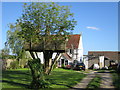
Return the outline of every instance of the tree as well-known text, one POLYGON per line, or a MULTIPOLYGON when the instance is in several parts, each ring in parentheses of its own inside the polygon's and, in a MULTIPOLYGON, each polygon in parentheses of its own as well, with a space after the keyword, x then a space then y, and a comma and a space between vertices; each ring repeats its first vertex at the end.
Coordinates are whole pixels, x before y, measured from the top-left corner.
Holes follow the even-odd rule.
MULTIPOLYGON (((22 49, 27 45, 28 45, 30 53, 33 59, 36 60, 34 55, 33 52, 37 52, 32 48, 38 47, 36 45, 40 46, 40 50, 44 53, 44 70, 45 74, 49 74, 56 61, 60 56, 60 52, 58 51, 55 59, 53 63, 52 62, 52 56, 55 51, 56 47, 57 49, 61 47, 61 44, 65 43, 68 36, 74 28, 76 23, 76 22, 73 17, 73 13, 71 13, 68 6, 61 6, 55 3, 31 3, 27 5, 26 2, 23 7, 24 7, 23 12, 21 17, 17 19, 15 26, 14 24, 13 27, 14 31, 11 35, 8 41, 10 41, 9 44, 11 48, 16 50, 18 42, 19 43, 22 43, 20 47, 18 48, 22 49), (14 37, 12 35, 13 34, 15 34, 14 37), (12 40, 11 37, 13 37, 12 40), (13 42, 14 41, 16 42, 13 42), (12 44, 13 43, 15 44, 12 44)), ((35 80, 34 85, 38 85, 36 81, 35 80)), ((40 78, 38 79, 34 79, 36 80, 40 80, 40 78)), ((11 33, 10 30, 9 33, 11 33)), ((39 64, 34 64, 37 65, 39 64)), ((18 51, 14 51, 16 52, 18 51)), ((31 63, 30 65, 32 65, 31 63)), ((30 67, 32 68, 32 66, 30 67)), ((30 69, 32 70, 34 69, 30 69)), ((12 27, 11 28, 12 30, 12 27)), ((34 77, 34 74, 33 75, 34 77)))
POLYGON ((3 59, 7 59, 9 56, 9 49, 8 49, 5 47, 4 49, 0 50, 0 58, 3 59))
POLYGON ((21 29, 19 25, 17 24, 9 24, 10 31, 9 29, 7 32, 7 39, 6 44, 7 48, 11 48, 9 49, 11 50, 14 55, 15 53, 16 58, 18 61, 22 58, 25 53, 24 54, 25 50, 23 48, 24 39, 18 35, 18 31, 19 33, 21 29))
MULTIPOLYGON (((44 44, 42 45, 46 48, 43 48, 45 67, 45 72, 47 75, 50 69, 50 63, 52 59, 52 55, 54 51, 50 50, 46 50, 47 47, 51 47, 50 46, 48 43, 50 43, 52 38, 52 42, 54 42, 58 41, 59 43, 63 43, 67 37, 65 36, 69 34, 70 34, 71 30, 73 30, 76 23, 76 22, 73 17, 73 13, 70 13, 68 6, 59 6, 58 4, 54 3, 32 3, 29 5, 28 6, 25 2, 24 7, 24 8, 22 16, 18 19, 17 20, 17 24, 19 24, 21 28, 20 33, 19 31, 19 36, 23 38, 25 42, 28 42, 31 48, 32 46, 32 44, 35 43, 42 42, 44 39, 44 44), (61 36, 62 34, 62 38, 61 36), (48 44, 48 46, 46 45, 48 44)), ((33 58, 35 58, 31 51, 30 52, 33 58)), ((58 44, 57 48, 59 46, 58 44)))

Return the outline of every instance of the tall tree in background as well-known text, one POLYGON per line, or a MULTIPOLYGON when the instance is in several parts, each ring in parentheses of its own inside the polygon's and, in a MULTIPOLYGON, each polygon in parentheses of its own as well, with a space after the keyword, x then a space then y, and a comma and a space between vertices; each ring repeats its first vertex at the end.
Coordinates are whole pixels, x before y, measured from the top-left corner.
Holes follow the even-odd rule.
POLYGON ((9 53, 9 49, 5 47, 4 49, 0 50, 0 59, 8 59, 9 53))
POLYGON ((9 24, 10 31, 9 29, 7 32, 7 39, 6 43, 7 49, 9 47, 13 54, 15 54, 17 60, 19 61, 22 57, 23 54, 25 50, 23 49, 23 45, 24 39, 18 35, 18 31, 19 33, 21 29, 19 25, 16 24, 12 25, 14 24, 9 24))

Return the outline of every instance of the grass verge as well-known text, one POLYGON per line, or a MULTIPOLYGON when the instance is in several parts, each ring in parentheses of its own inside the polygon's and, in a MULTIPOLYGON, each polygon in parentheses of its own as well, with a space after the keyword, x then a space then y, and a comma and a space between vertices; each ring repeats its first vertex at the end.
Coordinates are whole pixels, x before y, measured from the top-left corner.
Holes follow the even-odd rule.
MULTIPOLYGON (((71 70, 67 70, 59 68, 55 69, 50 73, 52 74, 46 77, 46 78, 50 83, 50 87, 53 88, 71 88, 71 87, 79 82, 80 82, 81 79, 87 75, 84 75, 84 74, 71 70)), ((21 69, 11 70, 7 70, 2 72, 2 88, 20 88, 27 89, 29 87, 31 80, 31 76, 30 71, 27 67, 26 69, 21 69)))
POLYGON ((114 70, 111 71, 112 73, 113 84, 115 87, 116 88, 119 90, 120 90, 120 73, 118 73, 114 70))
POLYGON ((96 75, 96 77, 90 81, 90 82, 87 87, 87 89, 98 89, 100 86, 101 81, 101 77, 98 75, 96 75))

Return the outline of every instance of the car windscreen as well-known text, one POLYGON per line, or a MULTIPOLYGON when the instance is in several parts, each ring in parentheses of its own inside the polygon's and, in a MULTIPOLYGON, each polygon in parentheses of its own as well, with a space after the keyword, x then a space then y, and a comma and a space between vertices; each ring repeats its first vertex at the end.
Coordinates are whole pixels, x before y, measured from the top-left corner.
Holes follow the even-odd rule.
POLYGON ((85 65, 83 63, 79 63, 76 65, 83 66, 85 65))

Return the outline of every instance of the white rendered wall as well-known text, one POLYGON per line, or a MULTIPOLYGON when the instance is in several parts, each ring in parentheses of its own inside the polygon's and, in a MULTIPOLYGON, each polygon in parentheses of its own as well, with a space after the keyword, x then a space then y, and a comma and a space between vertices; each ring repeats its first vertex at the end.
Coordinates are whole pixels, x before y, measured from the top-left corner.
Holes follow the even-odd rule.
MULTIPOLYGON (((43 52, 37 52, 37 54, 40 59, 42 64, 44 63, 44 61, 43 52)), ((29 51, 26 51, 27 57, 28 58, 29 58, 33 59, 29 51)), ((35 53, 36 52, 33 52, 35 56, 36 59, 37 57, 35 53)))
POLYGON ((37 54, 40 59, 42 64, 44 63, 44 59, 43 52, 37 52, 37 54))
POLYGON ((103 68, 104 66, 104 56, 99 56, 99 62, 100 68, 103 68))
POLYGON ((68 48, 67 53, 71 58, 72 56, 72 54, 70 52, 70 48, 69 50, 68 48))
POLYGON ((67 53, 70 57, 72 57, 72 60, 76 60, 80 62, 81 59, 83 62, 83 46, 82 39, 82 35, 80 35, 79 46, 78 44, 78 49, 74 49, 73 52, 73 54, 70 54, 70 48, 67 53), (76 54, 77 52, 77 56, 76 54))
POLYGON ((83 62, 83 46, 82 39, 82 35, 80 35, 80 39, 78 49, 78 61, 80 61, 80 58, 83 62))
MULTIPOLYGON (((41 59, 41 62, 43 65, 44 61, 44 57, 43 52, 39 52, 37 53, 39 58, 41 59)), ((53 59, 54 59, 57 53, 53 53, 52 58, 53 59)))
POLYGON ((53 59, 54 59, 57 53, 53 53, 52 58, 53 59))
POLYGON ((85 65, 85 69, 88 69, 88 57, 86 57, 88 56, 84 57, 83 62, 85 65))

